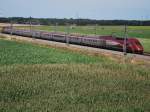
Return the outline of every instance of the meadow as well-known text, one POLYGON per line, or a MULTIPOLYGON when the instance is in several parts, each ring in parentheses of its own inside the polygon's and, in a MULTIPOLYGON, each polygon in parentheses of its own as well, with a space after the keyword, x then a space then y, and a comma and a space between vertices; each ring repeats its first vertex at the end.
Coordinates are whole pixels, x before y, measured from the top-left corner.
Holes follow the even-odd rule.
POLYGON ((33 45, 29 43, 23 43, 25 42, 20 43, 1 39, 0 42, 0 65, 19 64, 47 64, 52 63, 56 64, 57 63, 61 64, 65 63, 69 64, 70 63, 89 63, 87 64, 93 63, 97 63, 107 61, 107 58, 101 57, 97 57, 87 56, 84 54, 74 53, 76 52, 70 51, 62 50, 54 48, 46 48, 42 46, 33 45))
POLYGON ((150 112, 150 68, 148 65, 147 67, 138 65, 124 64, 116 62, 105 57, 99 56, 91 56, 61 49, 49 48, 45 46, 35 45, 29 43, 21 42, 11 41, 0 39, 0 111, 3 112, 56 112, 150 112))
MULTIPOLYGON (((124 33, 125 27, 123 26, 72 26, 68 28, 67 26, 34 26, 31 28, 38 30, 53 31, 64 32, 75 33, 83 35, 113 35, 121 37, 124 37, 124 33)), ((134 37, 140 39, 141 42, 144 47, 144 49, 146 52, 150 52, 150 26, 128 26, 128 37, 134 37)), ((19 25, 19 28, 24 28, 29 29, 29 27, 28 26, 24 27, 20 27, 19 25)))

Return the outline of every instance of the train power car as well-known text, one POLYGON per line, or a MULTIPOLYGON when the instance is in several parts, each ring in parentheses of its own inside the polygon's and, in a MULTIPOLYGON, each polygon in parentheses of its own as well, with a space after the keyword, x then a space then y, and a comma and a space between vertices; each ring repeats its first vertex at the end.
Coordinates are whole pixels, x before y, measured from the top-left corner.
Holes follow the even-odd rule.
MULTIPOLYGON (((20 29, 16 29, 8 27, 4 27, 2 30, 2 33, 12 34, 14 35, 27 36, 33 38, 43 39, 55 41, 68 43, 82 45, 95 47, 108 49, 120 51, 123 51, 124 43, 124 38, 121 38, 113 36, 89 36, 71 35, 67 35, 63 33, 53 32, 38 31, 34 30, 30 31, 31 30, 20 29)), ((138 39, 134 38, 127 38, 126 44, 127 52, 134 53, 143 54, 143 50, 144 50, 142 45, 141 44, 138 39)))

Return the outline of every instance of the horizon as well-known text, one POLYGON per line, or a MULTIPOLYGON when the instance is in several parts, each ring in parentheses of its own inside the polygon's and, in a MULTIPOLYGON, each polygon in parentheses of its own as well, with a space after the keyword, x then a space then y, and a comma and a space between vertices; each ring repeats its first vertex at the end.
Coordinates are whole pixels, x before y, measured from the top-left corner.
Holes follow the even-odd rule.
POLYGON ((71 19, 76 20, 80 19, 87 20, 85 19, 89 20, 93 20, 96 21, 94 20, 99 21, 104 21, 102 20, 107 21, 150 21, 150 19, 98 19, 84 18, 45 18, 47 17, 43 18, 45 17, 41 18, 35 17, 30 16, 30 17, 1 17, 0 18, 9 18, 7 19, 12 18, 22 18, 29 19, 31 17, 32 19, 65 19, 70 20, 71 19))

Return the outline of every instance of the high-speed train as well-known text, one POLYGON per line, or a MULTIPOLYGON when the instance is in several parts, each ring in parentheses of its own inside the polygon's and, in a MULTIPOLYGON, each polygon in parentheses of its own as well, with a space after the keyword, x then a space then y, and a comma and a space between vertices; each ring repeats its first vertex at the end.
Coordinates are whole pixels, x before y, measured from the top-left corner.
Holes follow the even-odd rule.
MULTIPOLYGON (((123 51, 124 45, 124 38, 122 38, 114 36, 90 36, 72 35, 68 35, 64 33, 56 32, 51 32, 41 31, 33 30, 17 29, 9 27, 3 27, 2 32, 3 33, 11 34, 14 35, 25 36, 33 38, 43 39, 48 40, 62 42, 66 43, 75 44, 81 45, 94 47, 108 49, 120 51, 123 51)), ((134 38, 127 38, 126 41, 126 51, 132 53, 144 54, 143 53, 144 50, 143 47, 139 41, 138 39, 134 38)))

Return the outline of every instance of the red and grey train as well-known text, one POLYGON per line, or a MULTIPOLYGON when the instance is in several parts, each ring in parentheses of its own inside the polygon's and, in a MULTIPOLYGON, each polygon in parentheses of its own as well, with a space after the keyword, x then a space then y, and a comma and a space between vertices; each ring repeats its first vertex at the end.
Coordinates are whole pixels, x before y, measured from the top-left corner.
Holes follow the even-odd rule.
MULTIPOLYGON (((72 35, 66 35, 65 33, 53 32, 39 31, 33 30, 17 29, 12 28, 8 27, 4 27, 2 30, 3 33, 11 34, 15 35, 26 36, 34 38, 49 40, 53 41, 57 41, 66 43, 82 45, 95 47, 114 50, 120 51, 123 51, 124 41, 124 40, 125 39, 114 36, 90 36, 72 35)), ((134 38, 127 38, 126 43, 126 48, 127 52, 134 53, 143 54, 143 50, 144 50, 142 45, 141 44, 138 39, 134 38)))

